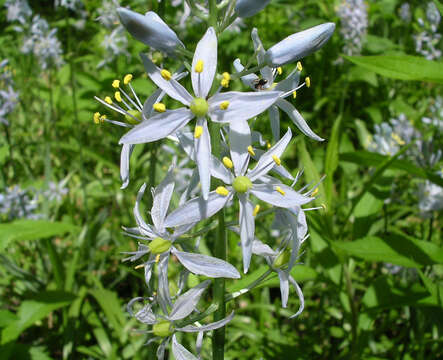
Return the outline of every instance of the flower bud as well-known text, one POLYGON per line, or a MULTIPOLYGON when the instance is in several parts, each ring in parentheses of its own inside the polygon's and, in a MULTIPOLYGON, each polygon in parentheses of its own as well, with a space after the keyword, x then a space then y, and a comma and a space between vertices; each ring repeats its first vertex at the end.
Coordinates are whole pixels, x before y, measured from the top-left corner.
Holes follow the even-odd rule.
POLYGON ((271 0, 237 0, 235 8, 235 10, 239 17, 246 18, 246 17, 250 17, 254 15, 266 7, 270 1, 271 0))
POLYGON ((184 46, 175 33, 156 13, 151 11, 143 15, 124 8, 118 8, 117 11, 120 18, 121 22, 129 33, 136 39, 153 48, 170 54, 174 53, 178 46, 184 47, 184 46))
POLYGON ((319 25, 291 35, 270 48, 265 54, 265 63, 269 66, 274 68, 280 66, 296 61, 320 49, 329 39, 332 35, 335 29, 335 23, 325 23, 320 25, 319 25))

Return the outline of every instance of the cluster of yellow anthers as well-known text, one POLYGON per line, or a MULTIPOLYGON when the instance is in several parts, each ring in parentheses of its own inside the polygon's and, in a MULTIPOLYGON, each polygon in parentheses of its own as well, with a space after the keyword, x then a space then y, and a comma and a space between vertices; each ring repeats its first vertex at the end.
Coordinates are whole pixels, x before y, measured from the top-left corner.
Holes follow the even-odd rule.
POLYGON ((401 146, 404 145, 405 145, 405 141, 397 134, 396 133, 392 133, 391 136, 397 144, 401 146))
MULTIPOLYGON (((120 80, 114 80, 112 83, 112 87, 116 90, 114 94, 114 97, 117 102, 121 103, 123 100, 121 96, 121 92, 123 91, 120 87, 120 80)), ((134 76, 132 74, 128 74, 124 76, 123 83, 128 86, 134 76)), ((105 102, 109 104, 110 105, 112 104, 112 100, 111 97, 107 96, 106 98, 105 96, 105 102)))
POLYGON ((93 116, 94 123, 97 124, 103 123, 106 119, 107 118, 106 115, 103 115, 98 112, 95 112, 93 116))
POLYGON ((221 86, 228 89, 231 78, 230 74, 228 72, 224 72, 222 75, 221 86))

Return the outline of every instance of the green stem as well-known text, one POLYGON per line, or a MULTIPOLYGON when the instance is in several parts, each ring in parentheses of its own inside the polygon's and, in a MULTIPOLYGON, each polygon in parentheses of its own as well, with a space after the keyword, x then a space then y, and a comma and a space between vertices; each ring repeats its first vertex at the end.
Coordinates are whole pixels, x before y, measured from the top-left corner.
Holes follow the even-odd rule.
POLYGON ((354 294, 355 294, 353 286, 351 277, 347 263, 343 264, 343 269, 346 285, 346 289, 348 297, 351 310, 351 327, 352 335, 351 350, 351 354, 350 359, 358 359, 357 349, 358 341, 358 308, 356 300, 354 294))
POLYGON ((216 30, 217 26, 217 22, 218 12, 217 4, 216 0, 210 0, 209 3, 209 26, 213 26, 216 30))
MULTIPOLYGON (((216 234, 214 252, 214 256, 222 260, 227 260, 227 239, 225 223, 224 211, 223 209, 217 214, 218 224, 216 234)), ((214 301, 218 308, 214 315, 214 321, 218 321, 222 319, 226 316, 225 287, 225 278, 219 278, 214 280, 214 286, 213 295, 214 301)), ((212 338, 213 360, 224 360, 225 328, 224 326, 222 328, 215 330, 212 338)), ((219 158, 221 153, 221 148, 220 125, 211 122, 210 129, 212 153, 215 157, 219 158)), ((221 181, 216 181, 215 186, 219 185, 221 181)))

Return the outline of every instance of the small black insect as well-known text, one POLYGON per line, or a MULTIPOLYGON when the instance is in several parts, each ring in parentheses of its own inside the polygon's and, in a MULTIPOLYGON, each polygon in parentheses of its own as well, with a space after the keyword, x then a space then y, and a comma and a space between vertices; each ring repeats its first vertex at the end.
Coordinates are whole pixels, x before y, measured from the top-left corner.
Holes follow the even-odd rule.
POLYGON ((257 79, 253 81, 254 87, 255 89, 260 90, 264 90, 264 86, 269 82, 265 79, 257 79))

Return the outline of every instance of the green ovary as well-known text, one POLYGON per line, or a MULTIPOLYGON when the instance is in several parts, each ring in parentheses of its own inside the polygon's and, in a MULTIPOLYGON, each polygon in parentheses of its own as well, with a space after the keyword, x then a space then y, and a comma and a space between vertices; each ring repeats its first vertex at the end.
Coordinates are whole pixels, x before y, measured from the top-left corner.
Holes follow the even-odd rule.
POLYGON ((151 253, 157 255, 169 250, 172 244, 171 241, 163 239, 159 237, 157 238, 156 238, 148 244, 148 246, 151 251, 151 253))
POLYGON ((288 264, 288 263, 290 259, 291 253, 289 249, 286 249, 276 258, 273 264, 273 267, 278 268, 280 268, 288 264))
POLYGON ((193 102, 191 103, 190 108, 191 112, 198 117, 203 117, 207 114, 209 107, 209 106, 206 100, 202 98, 195 98, 193 102))
POLYGON ((241 193, 245 193, 252 187, 252 183, 250 179, 245 176, 239 176, 235 178, 232 184, 236 192, 241 193))
POLYGON ((125 118, 126 122, 135 125, 133 124, 138 124, 142 119, 142 115, 140 111, 136 110, 129 110, 127 111, 130 115, 125 115, 125 118), (134 117, 137 119, 136 121, 134 118, 134 117), (133 116, 130 116, 131 114, 133 116))
POLYGON ((164 337, 162 338, 167 337, 173 334, 172 326, 171 322, 167 321, 168 320, 163 320, 153 325, 153 333, 155 336, 164 337))

